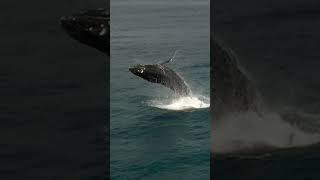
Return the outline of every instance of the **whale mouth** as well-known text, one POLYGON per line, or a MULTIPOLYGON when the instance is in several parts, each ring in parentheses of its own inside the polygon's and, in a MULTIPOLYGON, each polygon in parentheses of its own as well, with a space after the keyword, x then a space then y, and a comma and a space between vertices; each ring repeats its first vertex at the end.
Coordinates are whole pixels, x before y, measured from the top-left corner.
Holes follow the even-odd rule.
POLYGON ((76 17, 72 16, 62 16, 60 19, 60 25, 66 32, 67 30, 67 33, 71 34, 75 34, 77 30, 75 24, 76 26, 76 17))
POLYGON ((135 74, 134 71, 135 73, 135 68, 133 67, 128 67, 129 71, 134 74, 135 74))

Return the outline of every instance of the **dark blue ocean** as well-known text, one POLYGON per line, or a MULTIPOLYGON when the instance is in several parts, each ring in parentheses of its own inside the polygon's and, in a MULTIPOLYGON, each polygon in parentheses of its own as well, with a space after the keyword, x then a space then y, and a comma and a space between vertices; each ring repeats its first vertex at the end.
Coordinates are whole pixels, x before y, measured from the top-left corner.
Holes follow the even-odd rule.
POLYGON ((111 123, 111 179, 115 180, 122 179, 138 180, 143 179, 160 180, 165 179, 169 180, 184 179, 210 179, 210 149, 209 76, 210 55, 209 42, 209 0, 198 1, 184 0, 177 1, 161 0, 139 0, 135 1, 119 0, 111 2, 111 123), (160 85, 148 82, 130 73, 128 67, 138 64, 151 64, 160 62, 172 57, 175 51, 177 52, 175 59, 168 66, 180 74, 191 88, 193 93, 192 97, 178 98, 168 89, 160 85))

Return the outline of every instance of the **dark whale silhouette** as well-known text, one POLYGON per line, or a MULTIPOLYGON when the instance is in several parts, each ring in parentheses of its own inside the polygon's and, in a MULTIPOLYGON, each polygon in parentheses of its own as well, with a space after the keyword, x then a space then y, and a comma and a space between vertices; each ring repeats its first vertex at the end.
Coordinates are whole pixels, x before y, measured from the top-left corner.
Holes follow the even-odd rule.
POLYGON ((95 10, 89 10, 79 13, 74 14, 69 16, 64 16, 60 18, 60 23, 62 27, 71 37, 80 42, 89 46, 97 49, 109 55, 110 55, 110 43, 109 45, 110 38, 109 34, 110 30, 110 15, 107 10, 103 9, 97 9, 95 10))
MULTIPOLYGON (((299 109, 288 109, 287 111, 279 110, 273 110, 269 112, 267 107, 253 83, 249 78, 245 71, 241 66, 232 50, 223 45, 220 40, 214 39, 211 42, 212 54, 211 69, 211 107, 212 127, 213 131, 217 130, 220 124, 226 116, 235 112, 243 112, 252 111, 257 112, 258 115, 266 121, 269 121, 267 113, 274 113, 278 115, 284 123, 288 123, 289 125, 309 134, 315 134, 320 132, 320 126, 318 123, 318 116, 299 111, 299 109)), ((250 147, 236 150, 236 151, 250 154, 254 152, 261 153, 268 151, 272 151, 278 148, 271 145, 257 142, 250 147)), ((293 130, 288 136, 288 142, 286 146, 294 146, 297 136, 293 130)), ((241 145, 242 141, 230 142, 236 146, 241 145)), ((273 131, 272 126, 269 126, 270 130, 273 131)), ((234 151, 230 153, 236 153, 234 151)))
POLYGON ((222 45, 222 43, 218 40, 213 38, 211 46, 213 54, 211 64, 211 97, 212 109, 211 113, 215 120, 219 120, 221 116, 231 112, 237 112, 248 111, 249 109, 253 110, 258 111, 259 107, 260 98, 253 84, 246 74, 244 70, 239 63, 235 55, 232 50, 222 45))
POLYGON ((165 65, 167 63, 171 62, 173 58, 172 58, 167 61, 159 64, 157 64, 143 65, 139 64, 129 68, 129 69, 133 74, 153 83, 158 83, 164 85, 164 86, 169 88, 179 95, 182 96, 186 96, 190 95, 191 91, 189 87, 180 75, 165 65))

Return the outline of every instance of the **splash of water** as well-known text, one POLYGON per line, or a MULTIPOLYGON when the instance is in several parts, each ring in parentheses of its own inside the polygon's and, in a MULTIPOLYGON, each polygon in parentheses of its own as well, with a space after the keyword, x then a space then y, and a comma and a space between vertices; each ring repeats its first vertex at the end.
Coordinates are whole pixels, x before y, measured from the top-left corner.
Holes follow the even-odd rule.
POLYGON ((320 142, 320 135, 303 131, 291 124, 285 121, 278 113, 270 112, 264 114, 263 116, 259 115, 255 112, 249 112, 242 113, 235 113, 231 114, 227 117, 224 117, 222 123, 220 124, 213 125, 213 136, 211 145, 213 153, 231 153, 241 151, 253 151, 256 149, 264 149, 269 148, 273 149, 278 148, 288 148, 300 146, 304 146, 314 144, 320 142))
POLYGON ((210 106, 210 99, 207 97, 188 96, 186 97, 179 97, 164 99, 153 100, 148 103, 149 106, 155 107, 161 109, 176 111, 182 111, 189 110, 202 109, 209 108, 210 106))

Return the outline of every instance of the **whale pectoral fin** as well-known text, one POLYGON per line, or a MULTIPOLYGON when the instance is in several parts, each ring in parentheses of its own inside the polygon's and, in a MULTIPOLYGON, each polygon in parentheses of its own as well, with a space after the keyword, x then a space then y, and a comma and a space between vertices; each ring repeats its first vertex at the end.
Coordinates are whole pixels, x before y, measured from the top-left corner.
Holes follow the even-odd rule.
POLYGON ((159 63, 161 65, 169 63, 173 61, 176 55, 177 51, 177 49, 174 54, 169 60, 159 63))

